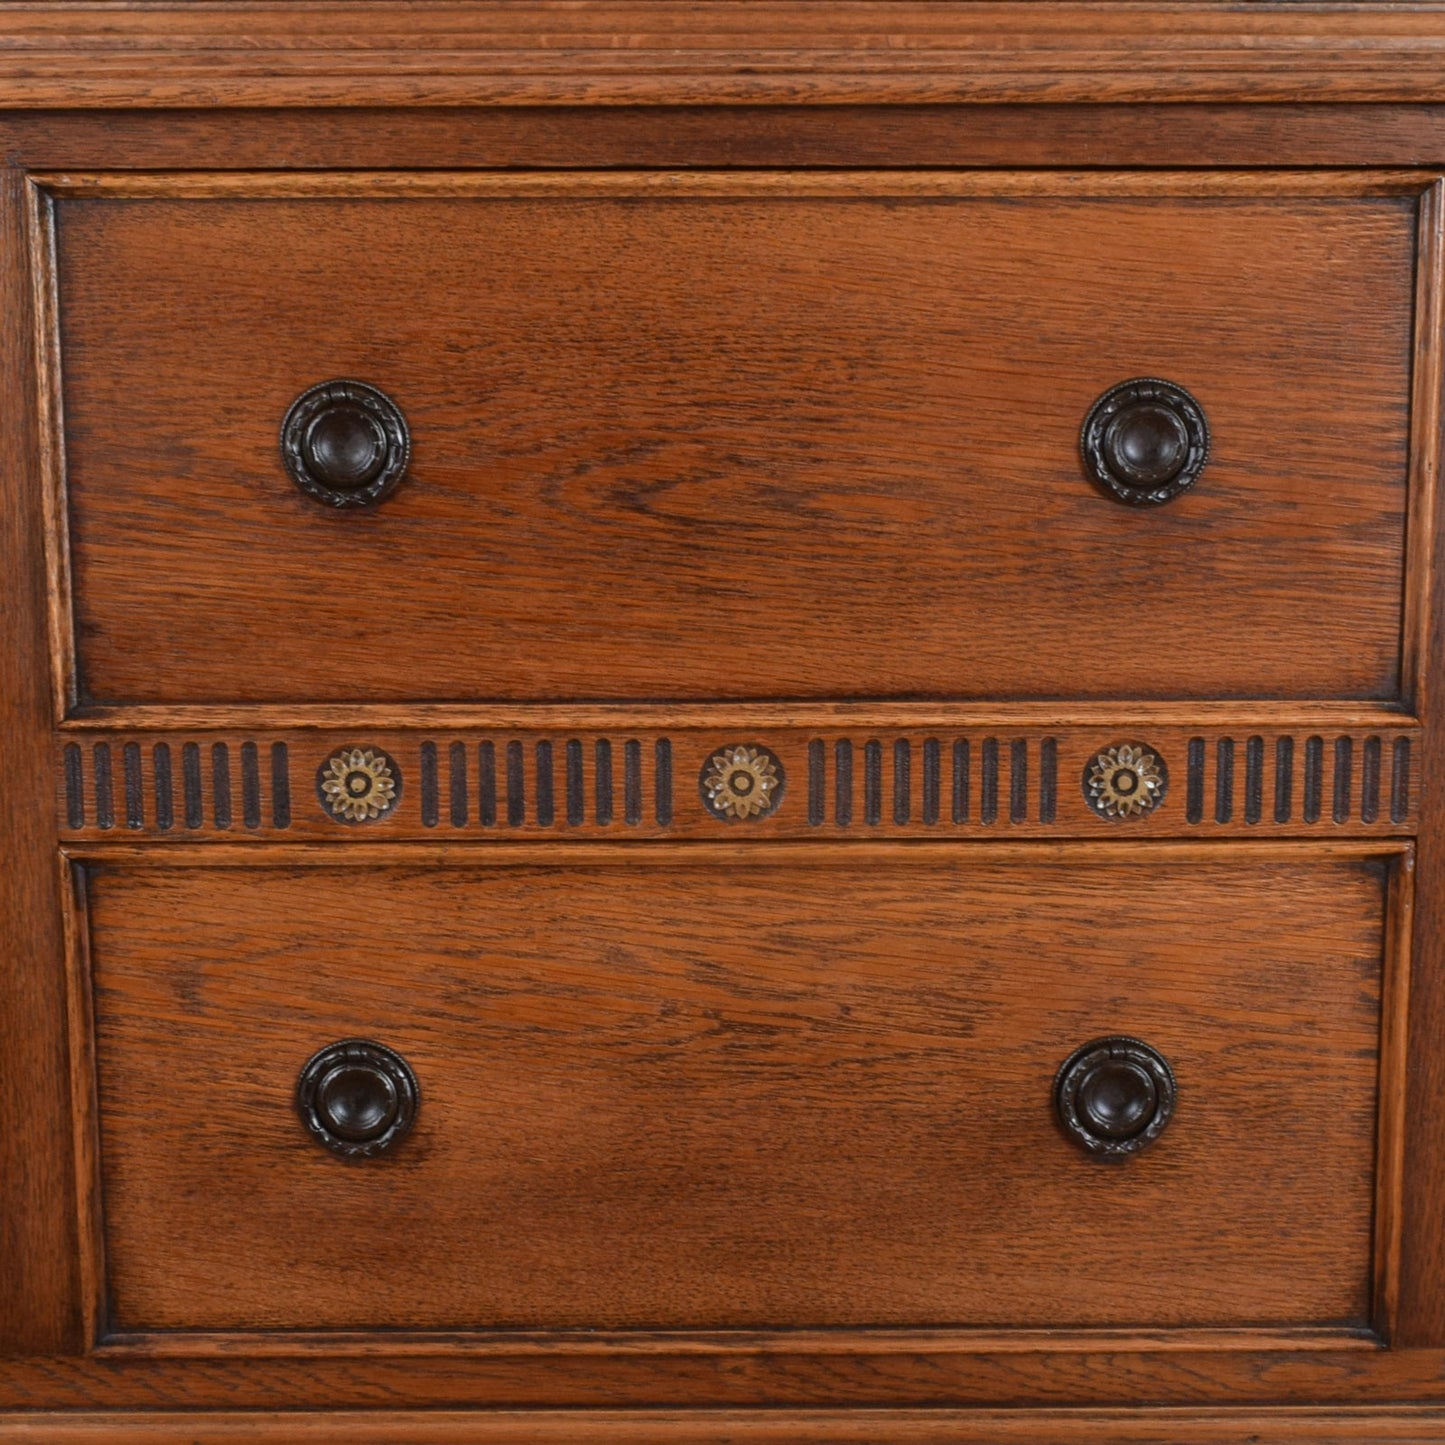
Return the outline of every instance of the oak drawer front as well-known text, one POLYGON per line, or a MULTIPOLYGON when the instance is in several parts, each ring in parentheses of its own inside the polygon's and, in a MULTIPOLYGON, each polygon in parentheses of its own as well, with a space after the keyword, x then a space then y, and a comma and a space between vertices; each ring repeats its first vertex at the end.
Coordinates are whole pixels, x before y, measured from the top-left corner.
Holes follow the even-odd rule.
POLYGON ((99 703, 829 697, 1243 697, 1390 699, 1399 696, 1417 195, 1389 177, 821 176, 72 178, 52 184, 59 369, 78 700, 99 703), (340 377, 379 387, 403 413, 412 444, 405 480, 376 507, 332 509, 292 485, 276 444, 283 415, 309 387, 340 377), (1085 477, 1079 430, 1094 401, 1118 382, 1162 377, 1188 390, 1209 422, 1211 456, 1197 484, 1163 506, 1123 506, 1085 477))
POLYGON ((87 883, 96 1034, 105 1256, 111 1330, 730 1328, 867 1326, 1367 1328, 1372 1317, 1373 1214, 1387 859, 1296 849, 1213 860, 1201 852, 1033 858, 761 853, 745 863, 647 859, 555 865, 92 866, 87 883), (1054 1116, 1055 1071, 1079 1045, 1116 1033, 1145 1041, 1171 1065, 1178 1090, 1169 1126, 1137 1155, 1105 1162, 1074 1146, 1054 1116), (293 1104, 299 1070, 317 1049, 354 1037, 385 1044, 412 1068, 421 1094, 412 1131, 376 1158, 339 1158, 307 1134, 293 1104))

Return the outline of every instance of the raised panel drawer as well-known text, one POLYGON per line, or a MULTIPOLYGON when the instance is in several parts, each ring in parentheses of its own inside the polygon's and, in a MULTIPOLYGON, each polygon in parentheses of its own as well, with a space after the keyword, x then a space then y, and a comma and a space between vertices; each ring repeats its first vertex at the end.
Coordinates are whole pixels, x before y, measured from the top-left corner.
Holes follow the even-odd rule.
POLYGON ((453 700, 864 698, 1396 698, 1400 697, 1418 182, 1381 176, 763 175, 72 177, 51 181, 60 416, 75 653, 74 700, 81 704, 453 700), (374 508, 333 510, 291 483, 277 433, 295 397, 338 376, 379 386, 403 412, 412 440, 407 479, 374 508), (1132 377, 1163 377, 1189 390, 1208 419, 1211 455, 1196 485, 1162 506, 1124 506, 1085 477, 1079 429, 1100 394, 1132 377))
POLYGON ((795 850, 579 856, 566 865, 471 861, 441 867, 342 860, 215 866, 95 862, 85 870, 96 1031, 104 1255, 112 1336, 155 1331, 918 1328, 1288 1329, 1369 1333, 1388 1288, 1388 1255, 1376 1241, 1393 1210, 1380 1173, 1381 1031, 1391 987, 1388 850, 1273 845, 1234 855, 1163 846, 1097 851, 795 850), (1055 1117, 1054 1075, 1077 1046, 1116 1033, 1147 1041, 1173 1068, 1178 1094, 1168 1128, 1133 1157, 1104 1161, 1075 1146, 1055 1117), (339 1158, 308 1135, 293 1102, 299 1071, 318 1048, 359 1036, 391 1047, 413 1068, 421 1096, 412 1131, 377 1158, 339 1158))

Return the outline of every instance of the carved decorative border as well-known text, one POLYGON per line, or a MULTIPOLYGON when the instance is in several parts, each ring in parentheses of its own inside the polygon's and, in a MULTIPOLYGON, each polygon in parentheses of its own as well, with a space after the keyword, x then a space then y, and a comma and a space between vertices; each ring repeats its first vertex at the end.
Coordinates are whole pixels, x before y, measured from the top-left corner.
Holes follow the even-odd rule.
POLYGON ((1061 728, 748 730, 676 729, 451 732, 362 728, 237 736, 68 732, 56 743, 56 801, 63 838, 170 840, 472 838, 876 838, 913 837, 1121 838, 1145 836, 1404 836, 1415 829, 1420 790, 1419 735, 1415 727, 1196 729, 1138 721, 1061 728), (395 805, 367 817, 336 817, 312 785, 318 770, 349 749, 385 758, 395 778, 395 805), (1089 791, 1096 763, 1125 745, 1148 749, 1172 784, 1149 810, 1101 812, 1089 791), (740 750, 770 760, 766 808, 743 811, 710 801, 720 758, 740 750))

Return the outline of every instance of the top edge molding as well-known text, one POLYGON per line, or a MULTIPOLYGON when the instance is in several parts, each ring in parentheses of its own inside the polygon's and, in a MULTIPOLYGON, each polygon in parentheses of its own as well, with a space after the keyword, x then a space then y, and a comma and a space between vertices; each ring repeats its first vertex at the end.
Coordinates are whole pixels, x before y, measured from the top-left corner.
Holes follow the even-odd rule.
POLYGON ((1219 700, 1069 702, 1058 700, 1039 702, 872 702, 538 703, 176 704, 78 707, 56 720, 61 732, 375 729, 472 730, 628 729, 701 730, 761 728, 887 728, 892 729, 1116 727, 1120 725, 1266 729, 1418 729, 1422 723, 1407 709, 1382 703, 1219 700))
POLYGON ((258 3, 254 0, 64 0, 60 3, 0 3, 0 109, 315 106, 678 105, 715 104, 1445 101, 1445 2, 1408 0, 1403 3, 1227 3, 1223 0, 829 0, 449 0, 258 3))

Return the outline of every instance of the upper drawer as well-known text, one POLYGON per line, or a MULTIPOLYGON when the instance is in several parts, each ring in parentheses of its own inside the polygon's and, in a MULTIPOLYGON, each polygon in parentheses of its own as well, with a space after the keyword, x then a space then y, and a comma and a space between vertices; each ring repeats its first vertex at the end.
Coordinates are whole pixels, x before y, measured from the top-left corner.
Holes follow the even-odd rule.
POLYGON ((1387 177, 664 175, 67 178, 51 186, 78 697, 92 703, 861 697, 1245 697, 1391 699, 1399 693, 1418 183, 1387 177), (338 376, 365 380, 396 399, 412 430, 410 478, 375 510, 332 510, 301 493, 281 466, 277 429, 298 393, 338 376), (1208 418, 1213 453, 1196 487, 1162 506, 1122 506, 1085 479, 1078 436, 1093 401, 1116 382, 1152 375, 1186 387, 1208 418))

